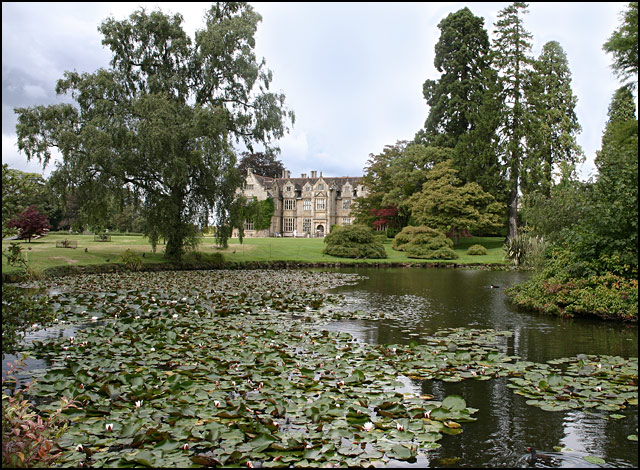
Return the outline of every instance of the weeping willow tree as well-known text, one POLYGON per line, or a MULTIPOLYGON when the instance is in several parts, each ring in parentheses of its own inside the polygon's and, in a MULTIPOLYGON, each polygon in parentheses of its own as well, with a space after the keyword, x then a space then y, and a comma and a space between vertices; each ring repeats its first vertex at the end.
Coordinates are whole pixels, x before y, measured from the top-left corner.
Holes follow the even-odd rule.
POLYGON ((111 195, 125 190, 136 193, 142 202, 146 225, 145 232, 153 241, 161 237, 167 240, 165 256, 180 259, 197 225, 205 225, 215 217, 218 236, 225 243, 231 232, 236 191, 242 181, 237 171, 234 144, 242 142, 250 149, 258 143, 270 149, 271 142, 285 135, 295 116, 284 104, 285 95, 268 92, 272 74, 254 54, 256 28, 261 18, 247 3, 226 2, 213 5, 205 14, 205 26, 191 38, 183 31, 181 15, 168 16, 159 11, 136 10, 127 20, 106 19, 99 28, 104 37, 102 43, 112 51, 111 67, 90 73, 66 72, 55 88, 58 94, 71 96, 74 103, 16 109, 18 146, 28 159, 37 159, 45 166, 50 162, 53 148, 61 155, 58 180, 78 195, 84 212, 95 222, 105 218, 105 200, 111 195))

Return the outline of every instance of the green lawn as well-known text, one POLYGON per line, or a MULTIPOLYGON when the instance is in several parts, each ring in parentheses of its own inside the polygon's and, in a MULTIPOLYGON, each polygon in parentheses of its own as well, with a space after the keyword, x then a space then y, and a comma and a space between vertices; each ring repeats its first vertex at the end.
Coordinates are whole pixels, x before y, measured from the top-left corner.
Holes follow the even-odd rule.
MULTIPOLYGON (((156 255, 152 253, 151 246, 145 237, 134 235, 113 235, 110 242, 97 242, 92 235, 51 234, 31 242, 19 241, 32 267, 39 272, 52 267, 70 265, 79 266, 121 262, 121 253, 128 249, 140 254, 145 253, 144 264, 159 263, 166 262, 162 253, 165 246, 159 245, 156 255), (77 248, 56 248, 56 242, 66 239, 77 242, 77 248)), ((223 253, 226 261, 241 262, 291 261, 305 263, 338 263, 343 262, 354 263, 401 263, 408 262, 423 263, 444 262, 440 260, 410 260, 404 253, 393 250, 390 241, 384 245, 388 255, 387 259, 375 260, 369 259, 359 260, 323 255, 324 240, 318 238, 312 239, 296 238, 245 238, 241 245, 237 239, 229 239, 229 247, 223 250, 216 246, 214 238, 205 236, 198 250, 204 253, 223 253)), ((474 237, 469 239, 462 239, 455 250, 460 257, 453 262, 457 264, 504 264, 503 239, 498 237, 474 237), (477 243, 487 247, 487 256, 470 256, 465 254, 468 247, 477 243)), ((10 273, 17 269, 7 265, 4 255, 2 265, 2 273, 10 273)), ((4 240, 2 244, 3 252, 9 246, 10 241, 4 240)))

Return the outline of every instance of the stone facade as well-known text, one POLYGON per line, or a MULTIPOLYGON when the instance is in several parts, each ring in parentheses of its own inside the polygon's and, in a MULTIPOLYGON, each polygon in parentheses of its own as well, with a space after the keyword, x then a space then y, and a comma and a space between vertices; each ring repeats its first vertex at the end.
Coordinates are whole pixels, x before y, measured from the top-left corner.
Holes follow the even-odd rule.
POLYGON ((247 199, 256 198, 261 201, 272 197, 275 207, 270 229, 257 231, 251 226, 251 222, 245 223, 245 237, 266 237, 273 236, 296 237, 322 237, 330 232, 332 225, 348 225, 352 223, 351 206, 356 199, 366 193, 361 183, 361 177, 323 177, 322 172, 312 171, 310 175, 302 174, 300 178, 291 178, 289 171, 285 171, 281 178, 269 178, 254 174, 249 168, 242 193, 247 199))

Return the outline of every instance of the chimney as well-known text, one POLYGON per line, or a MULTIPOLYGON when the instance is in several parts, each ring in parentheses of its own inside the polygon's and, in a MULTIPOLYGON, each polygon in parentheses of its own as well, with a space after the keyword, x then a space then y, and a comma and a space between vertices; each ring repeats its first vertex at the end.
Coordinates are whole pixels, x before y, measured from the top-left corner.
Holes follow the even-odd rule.
POLYGON ((287 170, 286 173, 286 178, 290 178, 291 172, 287 170))
POLYGON ((252 168, 248 167, 247 170, 247 175, 252 175, 253 173, 253 172, 252 168))
POLYGON ((317 178, 317 172, 316 170, 312 170, 311 173, 311 178, 317 178))
POLYGON ((286 170, 283 170, 281 176, 281 178, 285 179, 287 177, 286 174, 286 170))
POLYGON ((301 178, 305 179, 307 178, 307 174, 306 173, 302 173, 301 176, 301 178))

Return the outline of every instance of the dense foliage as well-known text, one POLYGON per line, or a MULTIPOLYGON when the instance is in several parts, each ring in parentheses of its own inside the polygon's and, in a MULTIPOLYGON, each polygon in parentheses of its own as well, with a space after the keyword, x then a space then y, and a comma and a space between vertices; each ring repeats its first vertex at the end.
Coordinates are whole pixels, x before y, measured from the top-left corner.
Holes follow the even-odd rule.
POLYGON ((99 28, 104 37, 103 42, 112 52, 111 68, 89 73, 67 72, 57 85, 57 94, 69 94, 75 103, 18 109, 18 147, 31 159, 36 158, 45 165, 49 163, 53 146, 62 154, 62 165, 57 171, 60 185, 73 188, 90 223, 98 223, 108 217, 109 206, 104 200, 125 190, 134 193, 143 201, 144 231, 152 240, 167 239, 166 256, 179 259, 193 238, 193 225, 206 226, 213 218, 220 227, 216 233, 222 240, 231 235, 231 210, 236 190, 241 183, 233 143, 241 141, 251 150, 254 143, 267 145, 285 134, 293 114, 284 107, 284 95, 268 92, 271 73, 254 54, 255 34, 261 17, 246 3, 225 2, 215 4, 205 13, 205 28, 197 31, 193 40, 182 30, 182 16, 139 10, 122 22, 109 17, 99 28))
POLYGON ((345 226, 334 226, 333 230, 325 237, 324 241, 326 246, 322 253, 334 256, 346 258, 367 258, 378 259, 387 257, 386 252, 383 245, 378 238, 374 235, 374 231, 368 227, 360 225, 347 225, 345 226))
MULTIPOLYGON (((523 212, 530 229, 535 233, 547 236, 552 244, 546 266, 528 282, 510 289, 508 293, 515 303, 542 312, 567 316, 578 315, 594 315, 608 319, 637 321, 638 304, 638 125, 632 87, 627 84, 615 92, 609 108, 608 120, 602 140, 602 147, 594 160, 599 173, 595 182, 583 183, 572 181, 565 172, 560 184, 550 190, 550 199, 536 194, 525 200, 527 206, 523 212)), ((622 78, 627 78, 635 71, 637 80, 637 3, 631 3, 620 29, 604 47, 610 52, 615 52, 616 59, 635 57, 635 67, 616 61, 614 68, 622 78), (622 31, 629 32, 629 28, 635 31, 636 41, 612 40, 622 31)))
POLYGON ((285 168, 283 164, 280 160, 276 159, 274 155, 262 152, 250 153, 252 152, 243 152, 238 164, 237 168, 242 175, 246 174, 248 169, 251 169, 254 174, 272 178, 280 178, 285 168))
POLYGON ((395 237, 392 243, 393 249, 405 252, 409 258, 428 259, 456 259, 458 256, 453 249, 453 241, 445 236, 445 234, 437 230, 424 226, 407 226, 399 233, 395 237))
POLYGON ((478 244, 474 244, 467 249, 466 254, 470 255, 479 256, 486 255, 487 253, 487 249, 482 245, 478 244))
POLYGON ((603 45, 603 49, 607 52, 613 54, 614 60, 612 67, 621 80, 624 80, 636 78, 636 83, 630 82, 630 86, 637 85, 638 67, 638 2, 630 2, 627 9, 623 14, 623 20, 620 26, 603 45))
POLYGON ((425 174, 425 180, 421 190, 416 192, 408 199, 407 204, 410 209, 413 222, 440 230, 446 233, 450 233, 457 243, 459 236, 471 232, 478 234, 492 234, 498 232, 503 225, 504 205, 496 201, 492 195, 483 191, 478 183, 467 183, 463 185, 461 180, 457 177, 457 171, 452 168, 451 161, 446 161, 438 164, 425 174))
POLYGON ((35 206, 31 206, 23 212, 19 214, 13 219, 7 222, 7 228, 18 228, 18 238, 23 239, 27 239, 31 242, 32 237, 45 234, 48 230, 52 228, 49 222, 48 217, 37 210, 35 206))

